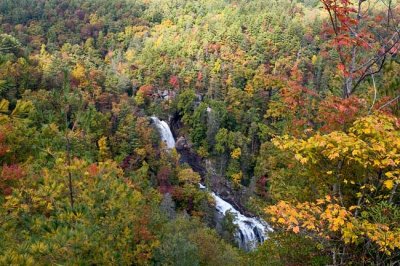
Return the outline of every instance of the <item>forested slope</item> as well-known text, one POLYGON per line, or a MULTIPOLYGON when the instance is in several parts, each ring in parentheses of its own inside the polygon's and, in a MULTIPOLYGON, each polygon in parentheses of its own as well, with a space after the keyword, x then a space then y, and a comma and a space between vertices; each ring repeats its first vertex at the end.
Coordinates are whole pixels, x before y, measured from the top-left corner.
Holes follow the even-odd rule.
POLYGON ((395 0, 370 1, 296 0, 170 0, 1 0, 0 8, 0 265, 109 265, 396 265, 400 259, 400 119, 399 1, 395 0), (271 224, 274 229, 265 242, 249 252, 240 249, 234 237, 237 227, 231 214, 216 220, 215 201, 208 190, 199 189, 199 182, 219 193, 249 216, 256 216, 271 224), (151 116, 156 116, 168 122, 183 147, 169 150, 161 140, 151 116))

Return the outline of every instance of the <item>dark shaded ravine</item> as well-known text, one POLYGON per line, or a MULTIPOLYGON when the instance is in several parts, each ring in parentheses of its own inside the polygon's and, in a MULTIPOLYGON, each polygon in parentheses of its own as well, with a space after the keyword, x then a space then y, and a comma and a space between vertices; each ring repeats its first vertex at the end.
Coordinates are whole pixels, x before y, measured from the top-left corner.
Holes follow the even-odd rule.
POLYGON ((243 214, 250 217, 254 217, 256 216, 247 210, 242 203, 247 200, 246 191, 238 191, 233 188, 232 184, 223 177, 215 173, 212 162, 204 159, 196 153, 186 136, 182 135, 183 122, 182 124, 180 114, 176 113, 169 117, 169 124, 173 135, 176 140, 176 149, 181 156, 180 161, 182 163, 187 163, 195 172, 199 173, 202 179, 202 183, 208 184, 212 189, 215 192, 224 200, 228 202, 243 214))

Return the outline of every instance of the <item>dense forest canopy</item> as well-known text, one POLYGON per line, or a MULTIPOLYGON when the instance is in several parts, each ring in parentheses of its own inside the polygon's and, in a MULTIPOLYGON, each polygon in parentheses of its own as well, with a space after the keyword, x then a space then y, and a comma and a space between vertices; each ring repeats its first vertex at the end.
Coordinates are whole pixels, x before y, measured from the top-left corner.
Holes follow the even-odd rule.
POLYGON ((400 6, 399 0, 170 0, 1 0, 0 9, 0 265, 365 265, 397 265, 400 260, 400 6), (241 244, 237 213, 217 214, 216 194, 247 216, 273 227, 255 248, 245 249, 241 244), (176 149, 163 142, 163 130, 171 129, 176 141, 176 149))

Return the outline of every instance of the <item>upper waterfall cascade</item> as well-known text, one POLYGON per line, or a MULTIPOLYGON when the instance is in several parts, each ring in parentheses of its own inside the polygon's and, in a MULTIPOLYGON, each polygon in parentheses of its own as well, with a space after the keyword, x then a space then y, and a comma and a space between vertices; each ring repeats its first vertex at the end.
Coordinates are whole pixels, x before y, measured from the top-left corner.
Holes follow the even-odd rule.
POLYGON ((162 139, 167 146, 168 150, 169 149, 175 148, 175 140, 168 124, 164 121, 162 121, 158 118, 154 116, 151 117, 151 118, 158 130, 160 134, 162 139))
MULTIPOLYGON (((235 239, 237 242, 240 248, 247 250, 251 250, 255 248, 258 243, 262 243, 266 239, 268 231, 272 231, 272 228, 264 221, 260 219, 252 217, 248 217, 242 214, 232 206, 232 205, 221 198, 212 191, 211 194, 215 200, 216 204, 216 210, 224 216, 229 212, 234 216, 233 223, 238 226, 238 230, 235 235, 235 239)), ((151 117, 151 118, 159 132, 163 141, 166 143, 168 149, 171 149, 175 147, 175 140, 169 126, 166 122, 161 120, 154 116, 151 117)), ((199 184, 200 189, 206 189, 205 185, 199 184)))

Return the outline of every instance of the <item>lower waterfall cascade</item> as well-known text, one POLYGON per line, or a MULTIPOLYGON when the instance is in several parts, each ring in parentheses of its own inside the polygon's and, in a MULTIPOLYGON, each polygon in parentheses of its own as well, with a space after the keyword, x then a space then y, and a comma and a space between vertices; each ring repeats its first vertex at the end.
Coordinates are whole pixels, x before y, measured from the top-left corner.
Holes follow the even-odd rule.
MULTIPOLYGON (((253 217, 248 217, 244 215, 237 210, 229 203, 221 198, 216 194, 217 193, 212 192, 211 193, 216 203, 215 207, 217 212, 224 216, 229 212, 234 216, 233 222, 238 228, 238 229, 235 235, 235 239, 240 248, 248 251, 256 248, 259 243, 263 243, 267 237, 267 232, 272 232, 273 230, 266 222, 260 219, 253 217)), ((155 125, 160 134, 162 140, 166 145, 169 150, 175 148, 175 140, 169 126, 165 121, 161 121, 158 117, 152 116, 151 119, 155 125)), ((203 184, 199 184, 200 189, 207 189, 203 184)))

